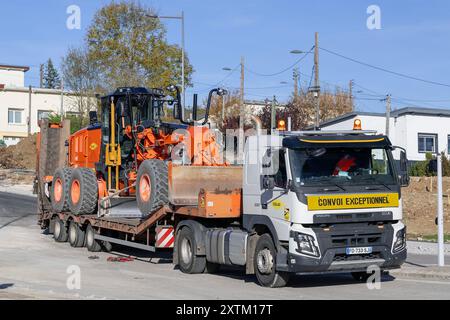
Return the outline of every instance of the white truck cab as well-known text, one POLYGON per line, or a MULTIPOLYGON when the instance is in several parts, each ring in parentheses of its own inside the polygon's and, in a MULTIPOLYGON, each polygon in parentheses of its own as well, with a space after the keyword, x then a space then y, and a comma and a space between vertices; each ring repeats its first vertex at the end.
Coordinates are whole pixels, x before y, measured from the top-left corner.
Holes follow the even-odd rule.
POLYGON ((277 250, 276 257, 256 255, 256 273, 263 273, 269 268, 267 261, 271 259, 277 272, 286 273, 339 272, 351 272, 357 278, 364 278, 368 266, 376 265, 383 270, 398 268, 406 260, 406 231, 402 219, 401 185, 408 183, 406 159, 402 151, 401 170, 397 169, 392 154, 393 147, 387 137, 370 132, 354 131, 333 132, 321 131, 282 132, 278 135, 249 136, 246 144, 243 176, 243 218, 242 227, 249 232, 269 233, 277 250))

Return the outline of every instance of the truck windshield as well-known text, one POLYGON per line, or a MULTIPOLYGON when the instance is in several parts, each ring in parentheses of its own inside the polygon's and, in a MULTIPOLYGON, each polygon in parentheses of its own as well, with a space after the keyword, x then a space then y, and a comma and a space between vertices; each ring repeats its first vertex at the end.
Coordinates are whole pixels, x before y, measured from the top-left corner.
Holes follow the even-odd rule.
POLYGON ((293 179, 293 184, 297 187, 320 184, 324 185, 333 184, 341 185, 356 184, 376 184, 391 185, 395 183, 391 161, 391 153, 384 149, 368 148, 315 148, 313 149, 293 149, 289 150, 291 168, 293 179))

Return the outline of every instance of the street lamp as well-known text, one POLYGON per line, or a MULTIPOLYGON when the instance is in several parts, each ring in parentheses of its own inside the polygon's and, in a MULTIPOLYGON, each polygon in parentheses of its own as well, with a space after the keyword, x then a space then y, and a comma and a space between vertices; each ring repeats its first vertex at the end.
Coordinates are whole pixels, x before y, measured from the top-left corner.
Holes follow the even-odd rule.
POLYGON ((291 50, 290 53, 293 54, 301 54, 305 53, 301 50, 293 49, 295 50, 291 50))
POLYGON ((150 18, 167 19, 172 19, 181 20, 181 34, 182 40, 181 38, 182 45, 181 43, 182 51, 182 107, 183 105, 182 111, 182 115, 184 118, 184 114, 185 92, 185 34, 184 21, 185 23, 184 16, 184 11, 181 11, 181 15, 179 16, 166 16, 152 15, 148 15, 146 16, 150 18))

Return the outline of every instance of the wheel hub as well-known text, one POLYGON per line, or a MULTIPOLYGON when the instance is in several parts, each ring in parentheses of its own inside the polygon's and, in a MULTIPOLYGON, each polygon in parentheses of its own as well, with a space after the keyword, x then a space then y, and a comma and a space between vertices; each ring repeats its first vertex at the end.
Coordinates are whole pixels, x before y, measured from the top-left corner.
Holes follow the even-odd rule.
POLYGON ((180 248, 181 250, 181 257, 184 263, 189 264, 192 258, 192 247, 190 242, 188 239, 184 238, 185 239, 182 239, 180 248))
POLYGON ((273 257, 269 249, 266 248, 258 252, 257 259, 257 265, 258 271, 262 274, 269 274, 271 273, 273 269, 274 261, 273 257))

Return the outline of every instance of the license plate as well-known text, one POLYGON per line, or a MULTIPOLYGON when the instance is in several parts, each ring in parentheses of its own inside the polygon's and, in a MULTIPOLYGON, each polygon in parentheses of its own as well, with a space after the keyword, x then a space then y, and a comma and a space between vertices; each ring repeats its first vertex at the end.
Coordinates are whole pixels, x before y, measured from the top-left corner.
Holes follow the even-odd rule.
POLYGON ((350 248, 346 248, 346 254, 349 255, 365 254, 369 254, 372 253, 372 247, 352 247, 350 248))

